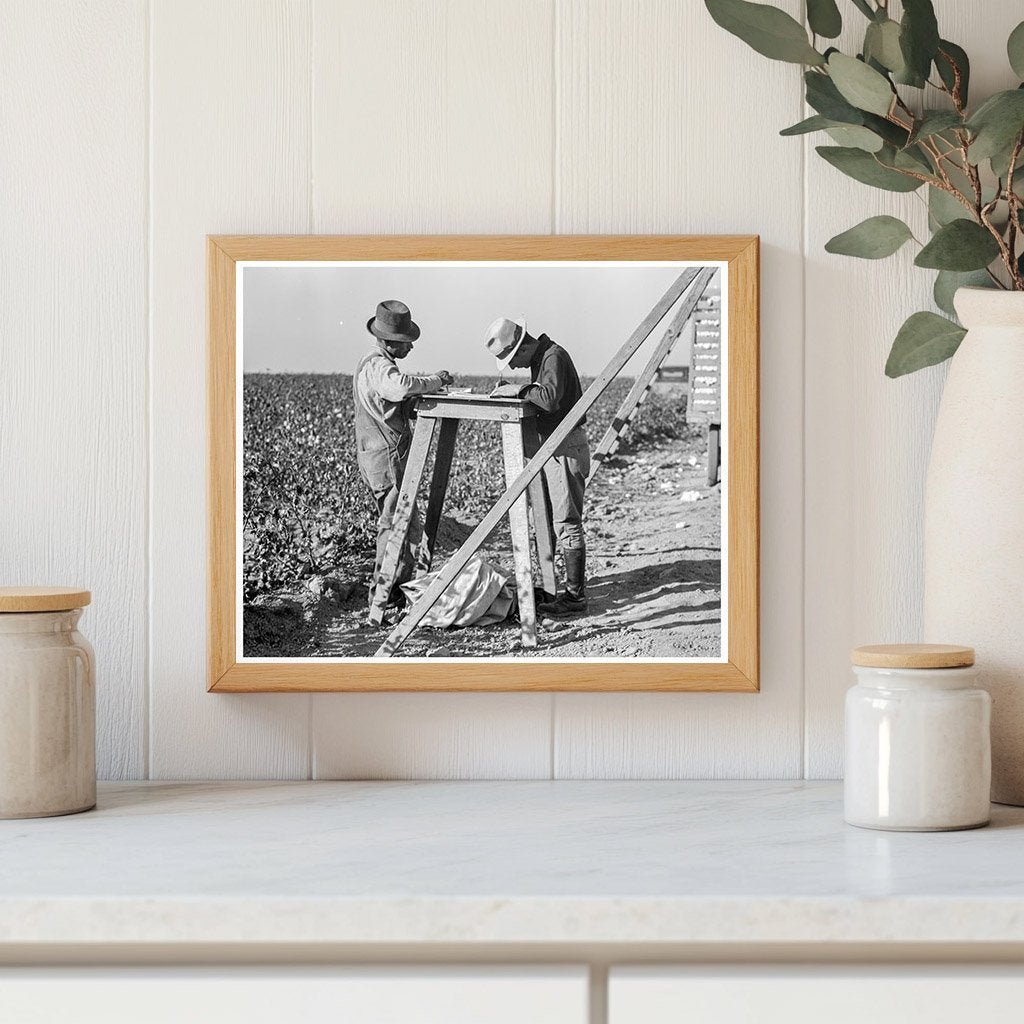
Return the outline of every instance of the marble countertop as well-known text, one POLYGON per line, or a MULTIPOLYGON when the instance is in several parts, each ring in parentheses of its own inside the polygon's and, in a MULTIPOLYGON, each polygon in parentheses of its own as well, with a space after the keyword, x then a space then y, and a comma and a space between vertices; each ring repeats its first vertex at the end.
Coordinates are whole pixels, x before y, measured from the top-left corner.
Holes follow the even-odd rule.
POLYGON ((995 807, 992 827, 972 832, 909 834, 863 831, 843 824, 840 784, 791 782, 632 782, 274 783, 102 784, 97 811, 70 817, 0 822, 0 948, 37 944, 195 943, 364 944, 682 944, 766 946, 789 943, 1024 943, 1024 809, 995 807))

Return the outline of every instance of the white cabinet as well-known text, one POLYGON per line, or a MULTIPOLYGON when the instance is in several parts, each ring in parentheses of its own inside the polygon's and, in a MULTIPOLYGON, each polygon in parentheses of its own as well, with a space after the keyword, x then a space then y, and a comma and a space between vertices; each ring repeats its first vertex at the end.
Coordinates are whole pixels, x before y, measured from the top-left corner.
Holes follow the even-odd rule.
POLYGON ((608 1024, 820 1024, 981 1024, 997 1024, 1020 1019, 1024 1000, 1024 968, 935 966, 921 967, 841 967, 821 965, 797 968, 622 968, 609 972, 608 1024))
POLYGON ((211 1021, 220 1024, 588 1024, 588 988, 586 968, 279 968, 91 968, 63 968, 0 969, 0 1020, 6 1024, 174 1024, 211 1021))

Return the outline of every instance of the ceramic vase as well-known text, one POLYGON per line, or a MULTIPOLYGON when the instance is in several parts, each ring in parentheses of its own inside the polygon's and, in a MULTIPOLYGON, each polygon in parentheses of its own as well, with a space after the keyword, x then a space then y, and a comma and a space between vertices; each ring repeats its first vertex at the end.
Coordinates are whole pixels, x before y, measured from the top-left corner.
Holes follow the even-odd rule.
POLYGON ((952 359, 935 430, 925 494, 924 578, 924 640, 953 640, 976 648, 980 683, 992 696, 992 799, 997 802, 1024 806, 1024 292, 966 288, 956 292, 955 307, 967 334, 952 359))

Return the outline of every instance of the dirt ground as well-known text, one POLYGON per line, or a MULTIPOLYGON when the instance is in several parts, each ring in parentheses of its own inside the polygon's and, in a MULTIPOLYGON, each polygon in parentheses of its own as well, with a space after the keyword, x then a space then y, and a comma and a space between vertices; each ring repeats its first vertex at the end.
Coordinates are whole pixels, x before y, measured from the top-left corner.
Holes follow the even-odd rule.
MULTIPOLYGON (((588 581, 589 612, 583 617, 560 621, 540 619, 537 649, 522 649, 518 622, 447 630, 424 628, 412 633, 397 657, 498 657, 619 658, 623 657, 712 658, 721 656, 721 488, 706 486, 706 451, 674 440, 663 446, 617 456, 604 464, 587 493, 588 581)), ((350 568, 349 577, 359 581, 321 599, 314 612, 305 614, 306 630, 291 631, 287 648, 279 642, 273 654, 280 656, 372 657, 389 630, 369 625, 366 618, 366 590, 373 564, 365 559, 350 568)), ((475 525, 447 518, 442 523, 434 565, 439 568, 475 525)), ((494 534, 482 553, 511 576, 512 558, 506 529, 494 534)), ((560 556, 556 567, 561 577, 560 556)))

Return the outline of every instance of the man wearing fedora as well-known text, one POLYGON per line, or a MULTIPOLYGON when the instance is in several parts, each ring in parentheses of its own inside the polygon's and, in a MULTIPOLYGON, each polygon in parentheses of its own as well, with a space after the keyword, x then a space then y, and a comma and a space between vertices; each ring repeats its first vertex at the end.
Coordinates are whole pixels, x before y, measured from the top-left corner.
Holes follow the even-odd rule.
MULTIPOLYGON (((534 337, 527 332, 525 321, 501 317, 492 323, 487 334, 486 347, 496 358, 500 374, 509 368, 530 368, 531 383, 524 385, 509 383, 499 385, 491 394, 497 397, 518 397, 535 406, 538 431, 542 444, 562 421, 583 394, 578 374, 569 353, 545 334, 534 337)), ((585 613, 588 606, 586 594, 586 550, 583 521, 585 487, 590 470, 590 449, 582 418, 544 466, 543 473, 551 503, 553 525, 565 562, 565 590, 557 598, 541 601, 536 608, 539 613, 560 619, 585 613)))
MULTIPOLYGON (((376 340, 375 347, 361 359, 353 375, 357 457, 360 474, 372 493, 378 508, 376 555, 374 581, 379 577, 412 437, 412 397, 436 391, 454 380, 446 369, 430 375, 415 375, 402 372, 396 363, 409 355, 420 333, 407 305, 397 300, 387 299, 378 304, 375 316, 367 322, 367 329, 376 340)), ((401 594, 400 585, 411 578, 415 567, 411 551, 423 532, 415 505, 409 531, 390 601, 401 594)))

